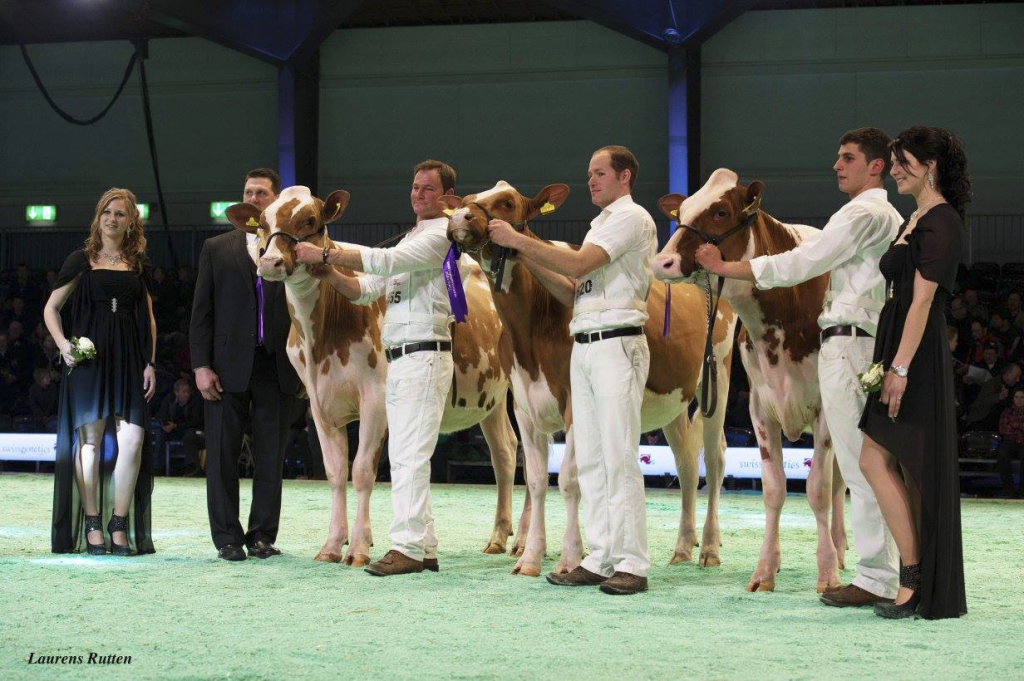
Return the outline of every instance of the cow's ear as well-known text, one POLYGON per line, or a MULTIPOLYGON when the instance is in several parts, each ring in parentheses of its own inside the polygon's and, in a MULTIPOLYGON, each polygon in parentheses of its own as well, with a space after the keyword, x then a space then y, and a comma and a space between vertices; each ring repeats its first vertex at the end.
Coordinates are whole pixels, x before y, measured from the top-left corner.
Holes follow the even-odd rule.
POLYGON ((681 205, 685 200, 686 196, 676 193, 672 193, 661 197, 658 201, 659 208, 664 215, 675 221, 679 222, 679 209, 681 205))
POLYGON ((244 203, 238 203, 230 206, 226 209, 225 214, 231 224, 235 227, 248 233, 256 233, 260 226, 260 218, 262 211, 258 208, 250 204, 244 203))
POLYGON ((463 202, 463 198, 452 194, 443 194, 438 199, 438 203, 443 212, 447 215, 451 215, 453 211, 461 207, 463 202))
POLYGON ((746 214, 757 212, 760 208, 761 201, 766 187, 763 182, 755 180, 751 182, 747 189, 744 212, 746 214))
POLYGON ((544 187, 540 191, 536 196, 529 200, 526 220, 534 219, 538 214, 545 215, 555 211, 566 199, 570 191, 569 185, 561 184, 552 184, 544 187))
POLYGON ((350 193, 344 190, 336 190, 329 195, 324 201, 321 213, 323 224, 327 224, 340 218, 346 209, 350 199, 350 193))

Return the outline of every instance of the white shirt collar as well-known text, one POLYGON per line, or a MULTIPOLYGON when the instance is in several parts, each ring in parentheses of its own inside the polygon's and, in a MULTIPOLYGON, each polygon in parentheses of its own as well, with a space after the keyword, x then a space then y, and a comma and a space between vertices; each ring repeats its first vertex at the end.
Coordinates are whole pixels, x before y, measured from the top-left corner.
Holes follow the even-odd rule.
POLYGON ((635 204, 630 194, 623 195, 625 196, 620 197, 608 205, 602 210, 611 213, 613 213, 635 204))
POLYGON ((850 201, 851 203, 856 201, 873 199, 878 200, 876 199, 888 200, 887 195, 887 191, 883 188, 872 188, 862 192, 850 201))

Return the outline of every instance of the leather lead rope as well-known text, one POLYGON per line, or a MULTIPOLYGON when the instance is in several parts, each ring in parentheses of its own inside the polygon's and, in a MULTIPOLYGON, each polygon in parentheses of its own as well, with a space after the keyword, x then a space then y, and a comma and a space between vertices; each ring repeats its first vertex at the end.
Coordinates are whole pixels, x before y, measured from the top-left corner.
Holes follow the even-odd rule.
POLYGON ((708 296, 707 302, 708 314, 708 327, 702 366, 701 407, 701 413, 704 418, 709 418, 714 415, 717 407, 718 397, 717 371, 715 366, 717 362, 713 346, 713 332, 716 319, 718 306, 721 299, 725 281, 724 277, 719 277, 717 295, 712 292, 710 273, 705 270, 708 296))

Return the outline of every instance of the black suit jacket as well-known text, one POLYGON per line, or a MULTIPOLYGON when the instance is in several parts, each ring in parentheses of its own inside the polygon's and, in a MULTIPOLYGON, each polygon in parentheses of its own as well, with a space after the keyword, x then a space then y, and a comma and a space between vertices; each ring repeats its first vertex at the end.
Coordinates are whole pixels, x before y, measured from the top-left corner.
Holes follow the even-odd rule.
MULTIPOLYGON (((190 346, 192 367, 208 366, 216 372, 225 392, 243 392, 249 388, 256 346, 257 302, 255 289, 256 269, 247 251, 245 233, 238 229, 207 239, 201 253, 195 290, 190 328, 190 346)), ((299 379, 287 357, 285 349, 291 324, 287 310, 283 283, 264 281, 264 342, 267 350, 275 356, 279 384, 282 392, 293 395, 298 391, 299 379)))

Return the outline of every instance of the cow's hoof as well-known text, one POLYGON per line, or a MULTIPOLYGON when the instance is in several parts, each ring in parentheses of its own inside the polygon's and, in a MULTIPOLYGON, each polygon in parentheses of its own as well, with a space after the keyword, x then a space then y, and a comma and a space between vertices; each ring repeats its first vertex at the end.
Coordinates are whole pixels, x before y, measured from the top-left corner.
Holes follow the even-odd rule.
POLYGON ((775 581, 760 581, 752 580, 748 585, 746 590, 749 592, 774 592, 775 588, 775 581))
POLYGON ((845 568, 845 563, 844 559, 840 558, 838 562, 838 569, 840 570, 844 570, 845 568))
POLYGON ((512 574, 530 577, 540 577, 540 568, 535 566, 527 565, 523 565, 521 566, 517 566, 512 570, 512 574))
POLYGON ((510 551, 510 555, 514 557, 520 557, 524 554, 525 546, 521 545, 514 545, 510 551))
POLYGON ((819 581, 816 584, 816 590, 818 594, 823 594, 826 590, 843 586, 842 585, 841 580, 835 579, 837 580, 819 581))
POLYGON ((670 560, 669 565, 675 565, 681 563, 687 562, 691 562, 692 558, 692 555, 688 553, 682 553, 676 552, 670 560))
POLYGON ((700 558, 700 566, 705 568, 720 567, 721 565, 721 560, 719 556, 710 554, 702 554, 700 558))
POLYGON ((321 551, 314 557, 314 561, 332 563, 338 563, 342 562, 342 557, 340 554, 329 552, 325 552, 321 551))
POLYGON ((362 567, 370 563, 370 556, 363 554, 354 554, 346 557, 345 562, 348 565, 354 567, 362 567))
POLYGON ((487 545, 483 551, 483 553, 493 555, 505 554, 505 548, 500 544, 496 542, 492 541, 487 545))

